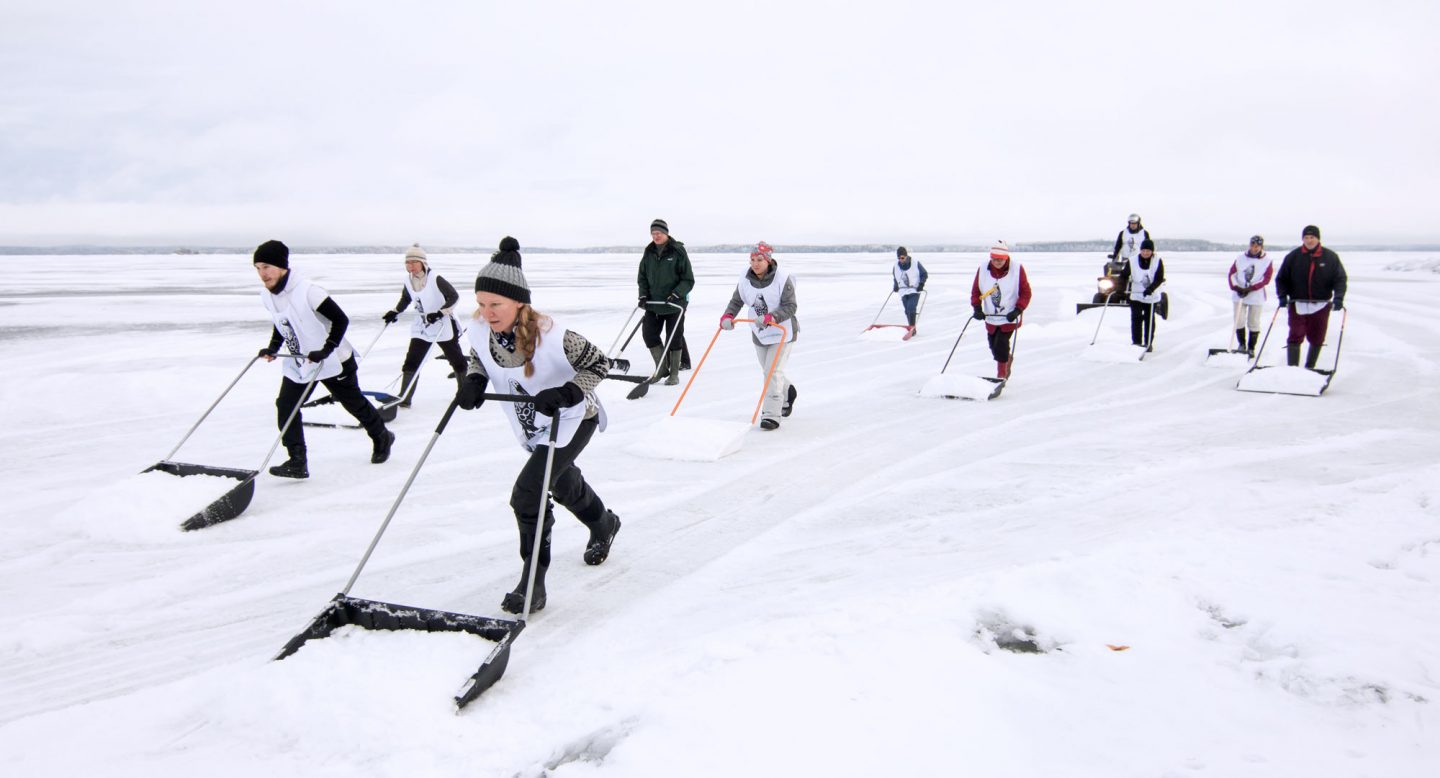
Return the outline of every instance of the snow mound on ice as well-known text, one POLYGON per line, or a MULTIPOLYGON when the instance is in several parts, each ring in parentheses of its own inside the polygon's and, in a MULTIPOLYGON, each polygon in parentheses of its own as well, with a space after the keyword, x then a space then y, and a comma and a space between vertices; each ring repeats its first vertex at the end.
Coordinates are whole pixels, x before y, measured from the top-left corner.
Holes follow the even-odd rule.
POLYGON ((1244 391, 1263 392, 1271 392, 1319 396, 1326 383, 1327 377, 1314 371, 1302 367, 1275 366, 1259 368, 1242 376, 1236 387, 1244 391))
POLYGON ((868 329, 860 334, 860 340, 867 342, 901 342, 908 329, 903 326, 879 326, 873 329, 868 329))
POLYGON ((985 401, 996 388, 995 383, 980 377, 956 374, 942 374, 933 377, 927 381, 920 391, 922 397, 938 397, 955 398, 985 401))
POLYGON ((219 499, 241 482, 233 478, 201 474, 180 476, 160 471, 149 471, 110 483, 90 493, 58 516, 60 520, 91 539, 110 541, 154 540, 180 537, 180 524, 219 499))
POLYGON ((1111 363, 1135 363, 1141 361, 1145 352, 1143 348, 1126 343, 1098 343, 1088 347, 1080 353, 1081 359, 1088 362, 1111 363))
POLYGON ((1230 352, 1224 352, 1208 355, 1204 363, 1207 367, 1228 368, 1235 368, 1242 369, 1248 367, 1250 360, 1249 356, 1244 353, 1230 352))
POLYGON ((751 428, 750 423, 686 417, 666 416, 651 426, 640 442, 631 445, 625 450, 635 455, 654 458, 693 461, 716 461, 739 450, 743 444, 745 435, 751 428))

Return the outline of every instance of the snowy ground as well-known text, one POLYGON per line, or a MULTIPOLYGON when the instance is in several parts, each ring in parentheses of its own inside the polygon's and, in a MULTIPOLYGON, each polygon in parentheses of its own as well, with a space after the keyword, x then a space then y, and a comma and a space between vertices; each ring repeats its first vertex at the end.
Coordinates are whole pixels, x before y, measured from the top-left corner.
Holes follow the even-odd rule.
MULTIPOLYGON (((1228 254, 1165 254, 1173 306, 1150 355, 1129 365, 1084 359, 1100 312, 1075 315, 1103 261, 1098 255, 1023 255, 1035 290, 1010 384, 994 402, 923 398, 963 325, 977 255, 924 255, 932 292, 915 340, 863 333, 889 289, 889 255, 779 255, 799 277, 801 338, 788 367, 800 398, 779 432, 748 431, 739 451, 716 461, 681 461, 664 423, 679 389, 655 385, 641 401, 623 399, 632 383, 602 386, 612 425, 579 460, 587 476, 625 522, 609 562, 595 569, 581 563, 584 529, 561 514, 546 608, 518 640, 506 677, 457 717, 450 699, 491 645, 471 636, 346 631, 278 663, 269 660, 343 586, 451 398, 442 363, 428 363, 414 410, 402 411, 393 461, 371 466, 362 432, 310 429, 312 479, 296 483, 262 476, 252 506, 237 520, 192 533, 178 531, 192 493, 146 499, 134 473, 162 458, 269 335, 247 256, 12 257, 0 303, 1 408, 0 596, 11 612, 0 638, 0 772, 9 776, 674 775, 1431 776, 1440 762, 1440 335, 1434 255, 1346 252, 1352 313, 1338 375, 1322 399, 1235 392, 1242 365, 1206 366, 1206 349, 1229 346, 1228 254)), ((451 423, 353 592, 356 597, 493 615, 520 568, 507 492, 523 457, 497 409, 483 408, 451 423)), ((634 303, 635 256, 526 256, 537 305, 608 347, 634 303)), ((255 366, 175 460, 254 469, 272 442, 277 366, 255 366)), ((363 349, 398 294, 400 257, 296 257, 354 318, 352 342, 363 349)), ((746 334, 723 334, 678 414, 697 421, 748 422, 761 380, 746 334)), ((745 259, 700 255, 690 344, 698 360, 745 259)), ((407 337, 392 327, 360 371, 365 388, 381 389, 396 375, 407 337)), ((994 375, 983 341, 972 326, 946 375, 994 375)), ((464 292, 484 257, 438 256, 433 263, 464 292)), ((1110 310, 1099 334, 1104 348, 1128 345, 1126 311, 1110 310)), ((1281 359, 1282 322, 1262 361, 1281 359)), ((902 320, 894 300, 880 321, 902 320)), ((644 365, 638 341, 625 355, 644 365)))

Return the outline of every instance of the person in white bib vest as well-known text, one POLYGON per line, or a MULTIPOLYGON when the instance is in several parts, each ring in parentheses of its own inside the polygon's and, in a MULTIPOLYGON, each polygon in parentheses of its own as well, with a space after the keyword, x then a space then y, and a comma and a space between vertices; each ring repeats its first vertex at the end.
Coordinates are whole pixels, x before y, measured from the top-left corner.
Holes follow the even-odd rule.
POLYGON ((903 308, 907 319, 908 331, 905 337, 907 340, 916 334, 917 314, 917 305, 928 278, 928 273, 920 262, 911 258, 908 251, 903 245, 897 248, 897 263, 892 269, 892 292, 900 294, 903 308))
MULTIPOLYGON (((267 361, 282 358, 283 378, 276 402, 278 426, 284 426, 293 409, 307 400, 306 386, 318 369, 318 380, 373 439, 371 463, 382 463, 388 460, 396 435, 388 430, 378 411, 360 392, 354 351, 344 337, 349 319, 325 290, 289 268, 289 249, 283 242, 272 240, 261 244, 253 253, 253 264, 264 286, 260 298, 273 323, 271 342, 258 353, 267 361), (286 353, 279 352, 283 343, 286 353)), ((275 476, 302 479, 308 477, 308 460, 301 414, 298 410, 282 438, 289 459, 268 471, 275 476)))
POLYGON ((497 393, 532 396, 533 402, 503 402, 503 411, 519 443, 531 454, 514 482, 510 502, 517 521, 523 570, 517 587, 503 597, 501 608, 514 614, 522 611, 537 529, 542 533, 531 610, 540 611, 547 603, 545 576, 549 566, 553 512, 548 502, 543 523, 537 513, 543 487, 550 424, 559 423, 548 497, 575 515, 591 532, 582 560, 594 566, 606 561, 621 522, 587 483, 575 460, 596 432, 605 430, 606 414, 594 389, 607 376, 608 356, 581 335, 531 307, 531 292, 522 270, 519 242, 507 236, 476 278, 477 321, 467 331, 471 365, 456 394, 456 404, 466 411, 480 406, 487 386, 495 383, 497 393))
POLYGON ((1265 250, 1263 235, 1255 235, 1250 238, 1248 250, 1237 257, 1232 263, 1228 275, 1228 281, 1234 304, 1234 326, 1239 350, 1247 352, 1253 357, 1261 329, 1263 308, 1266 301, 1266 288, 1273 277, 1273 265, 1265 250))
POLYGON ((1121 274, 1121 286, 1129 291, 1132 344, 1150 350, 1152 346, 1154 321, 1157 305, 1162 299, 1165 277, 1163 260, 1154 254, 1155 243, 1148 238, 1143 240, 1138 254, 1121 274))
POLYGON ((763 403, 760 425, 765 431, 778 429, 781 417, 788 417, 798 393, 784 371, 799 329, 794 279, 793 275, 779 268, 770 245, 761 240, 750 252, 749 268, 742 276, 720 321, 720 328, 732 331, 736 315, 743 306, 748 306, 755 321, 751 323, 752 339, 763 376, 775 366, 763 403), (784 334, 779 328, 775 324, 782 324, 785 328, 784 334))
POLYGON ((1142 242, 1152 238, 1143 225, 1139 214, 1131 213, 1128 218, 1126 227, 1118 233, 1112 253, 1114 261, 1122 266, 1126 266, 1137 255, 1142 242))
POLYGON ((455 373, 457 381, 462 379, 468 367, 460 342, 460 329, 452 314, 454 306, 458 301, 458 293, 450 283, 429 267, 426 251, 415 243, 403 256, 406 275, 399 300, 393 308, 381 316, 386 323, 394 323, 402 312, 414 302, 416 316, 411 328, 411 342, 402 366, 401 407, 410 407, 418 380, 418 372, 432 344, 437 343, 455 373))
POLYGON ((997 378, 1008 379, 1012 362, 1011 343, 1012 334, 1023 324, 1022 315, 1031 301, 1031 288, 1023 266, 1018 262, 1012 260, 1008 246, 1003 240, 991 247, 988 259, 978 270, 972 284, 971 299, 973 319, 985 321, 988 342, 997 366, 997 378))

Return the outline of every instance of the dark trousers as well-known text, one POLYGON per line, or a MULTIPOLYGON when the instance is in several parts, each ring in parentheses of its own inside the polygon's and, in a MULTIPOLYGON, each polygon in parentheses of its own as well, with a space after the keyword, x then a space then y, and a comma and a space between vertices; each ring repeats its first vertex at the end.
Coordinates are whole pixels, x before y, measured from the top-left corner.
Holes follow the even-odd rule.
POLYGON ((1011 336, 1014 331, 1007 331, 997 327, 986 334, 992 354, 996 362, 1009 362, 1011 357, 1011 336))
POLYGON ((1130 309, 1132 344, 1139 346, 1149 346, 1153 337, 1154 304, 1140 302, 1132 299, 1130 303, 1130 309))
POLYGON ((901 300, 908 325, 912 327, 916 326, 917 312, 917 307, 920 296, 919 294, 914 294, 910 295, 902 295, 901 300))
POLYGON ((1295 305, 1291 304, 1288 308, 1288 330, 1287 343, 1298 344, 1303 341, 1307 341, 1312 347, 1319 348, 1323 343, 1328 330, 1328 322, 1331 310, 1330 306, 1311 314, 1298 314, 1295 305))
MULTIPOLYGON (((451 339, 437 342, 441 351, 455 372, 458 378, 463 378, 467 370, 466 358, 461 347, 459 337, 459 329, 456 325, 451 339)), ((417 372, 429 350, 431 343, 421 338, 412 338, 402 368, 404 372, 417 372)))
MULTIPOLYGON (((569 444, 555 449, 549 496, 572 513, 588 527, 604 519, 605 509, 603 502, 585 481, 582 472, 574 462, 598 428, 598 421, 592 417, 581 422, 569 444)), ((510 504, 516 516, 523 540, 527 535, 533 541, 539 510, 547 457, 547 446, 537 446, 521 470, 513 486, 510 504)), ((549 544, 543 542, 540 565, 549 565, 549 544)), ((547 536, 554 520, 547 503, 545 530, 547 536)), ((522 548, 522 558, 528 558, 531 549, 522 548)))
POLYGON ((665 342, 660 335, 663 326, 666 338, 671 338, 669 351, 680 351, 685 347, 684 332, 684 321, 678 312, 667 315, 663 315, 647 310, 642 320, 642 337, 647 348, 662 347, 665 342))
MULTIPOLYGON (((372 438, 377 438, 387 430, 377 410, 362 394, 358 384, 356 360, 353 356, 342 363, 342 371, 337 376, 320 381, 335 399, 356 419, 372 438)), ((288 377, 283 379, 276 401, 277 415, 277 428, 282 427, 297 404, 303 404, 310 394, 306 390, 306 384, 292 381, 288 377)), ((287 451, 304 450, 305 442, 302 422, 303 411, 298 411, 291 425, 285 430, 282 441, 287 451)), ((315 368, 309 362, 302 366, 302 374, 315 368)))

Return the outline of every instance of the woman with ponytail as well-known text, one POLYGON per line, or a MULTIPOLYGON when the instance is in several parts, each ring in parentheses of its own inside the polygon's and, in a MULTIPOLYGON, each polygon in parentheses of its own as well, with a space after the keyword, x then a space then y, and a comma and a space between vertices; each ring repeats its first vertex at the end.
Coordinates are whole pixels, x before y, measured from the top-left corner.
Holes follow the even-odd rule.
POLYGON ((465 411, 481 406, 488 384, 497 383, 497 393, 531 396, 532 402, 503 402, 504 411, 519 442, 530 454, 513 487, 510 502, 518 523, 523 570, 517 587, 503 597, 502 608, 511 613, 521 613, 536 531, 542 532, 531 611, 540 611, 546 604, 545 576, 550 562, 551 529, 554 522, 551 499, 566 508, 591 531, 583 559, 589 566, 605 562, 621 522, 585 481, 575 461, 596 431, 604 431, 606 416, 594 390, 609 369, 607 356, 582 336, 532 308, 530 290, 522 271, 518 240, 508 236, 476 277, 475 292, 479 307, 474 317, 487 326, 471 326, 467 332, 470 348, 470 367, 456 395, 456 404, 465 411), (545 518, 537 517, 544 477, 550 424, 559 424, 545 518))

